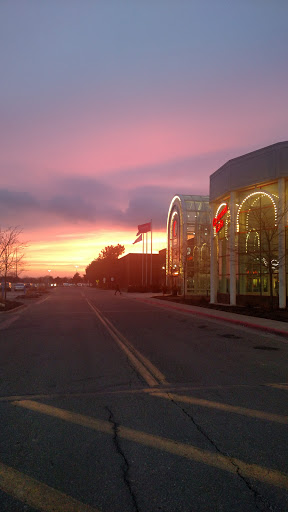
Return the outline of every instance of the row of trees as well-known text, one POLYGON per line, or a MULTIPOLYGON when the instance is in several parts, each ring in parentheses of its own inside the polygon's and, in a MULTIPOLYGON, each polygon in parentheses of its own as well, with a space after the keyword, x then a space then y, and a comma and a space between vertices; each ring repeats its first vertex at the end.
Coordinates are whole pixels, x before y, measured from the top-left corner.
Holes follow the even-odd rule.
POLYGON ((101 285, 116 282, 118 279, 118 259, 125 251, 125 247, 120 244, 115 246, 111 245, 104 248, 99 254, 98 258, 93 260, 86 268, 86 277, 88 281, 94 285, 97 284, 101 285))
POLYGON ((10 227, 3 230, 0 229, 0 268, 1 280, 4 284, 4 297, 6 300, 6 286, 7 278, 11 273, 15 273, 16 278, 22 271, 23 269, 24 250, 27 245, 26 243, 21 241, 20 238, 22 231, 19 227, 10 227))
MULTIPOLYGON (((83 277, 82 278, 78 272, 71 278, 72 277, 54 277, 50 275, 44 275, 39 277, 35 277, 27 276, 23 278, 21 278, 21 282, 26 283, 39 283, 45 285, 49 284, 54 283, 58 285, 63 285, 63 283, 71 283, 75 284, 80 283, 86 283, 85 276, 83 277)), ((12 282, 15 282, 15 277, 9 275, 8 280, 12 282)))

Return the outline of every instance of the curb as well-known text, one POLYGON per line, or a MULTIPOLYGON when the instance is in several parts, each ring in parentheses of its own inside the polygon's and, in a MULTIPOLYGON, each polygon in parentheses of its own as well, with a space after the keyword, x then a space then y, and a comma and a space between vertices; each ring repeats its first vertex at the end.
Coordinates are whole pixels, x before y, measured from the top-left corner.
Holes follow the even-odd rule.
POLYGON ((19 310, 24 309, 29 307, 33 304, 37 304, 46 301, 49 296, 48 294, 47 296, 38 298, 34 303, 25 304, 21 304, 21 305, 9 310, 5 311, 0 311, 0 315, 3 314, 10 314, 14 312, 18 312, 19 310))
POLYGON ((220 317, 213 314, 202 311, 189 310, 177 305, 173 305, 161 302, 159 305, 160 300, 155 301, 155 300, 141 298, 137 296, 136 300, 160 306, 169 309, 178 311, 183 312, 197 316, 201 316, 215 320, 230 323, 235 325, 239 325, 253 329, 260 330, 288 338, 288 331, 279 329, 275 327, 271 327, 259 324, 251 323, 245 319, 246 320, 237 319, 226 317, 220 317))
POLYGON ((27 308, 28 306, 24 304, 21 305, 7 311, 0 311, 0 315, 3 314, 10 314, 14 312, 18 312, 19 310, 27 308))

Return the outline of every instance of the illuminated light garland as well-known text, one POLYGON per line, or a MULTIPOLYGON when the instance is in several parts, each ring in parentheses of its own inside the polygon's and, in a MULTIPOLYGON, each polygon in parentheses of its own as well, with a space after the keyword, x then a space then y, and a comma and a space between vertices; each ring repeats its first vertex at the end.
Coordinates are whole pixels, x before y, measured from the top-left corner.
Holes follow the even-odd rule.
POLYGON ((172 246, 171 242, 172 238, 173 218, 179 212, 176 210, 172 211, 174 207, 179 208, 180 213, 179 218, 180 216, 180 220, 179 224, 181 224, 181 207, 182 203, 181 198, 177 195, 175 195, 171 201, 170 203, 167 220, 167 231, 168 245, 168 249, 166 257, 166 264, 167 268, 170 268, 172 264, 173 259, 172 250, 172 246), (180 208, 177 202, 177 200, 180 204, 180 208))
POLYGON ((251 205, 251 208, 249 208, 246 218, 246 231, 249 231, 249 216, 252 209, 254 205, 260 198, 261 197, 257 197, 253 202, 251 205))
POLYGON ((221 208, 223 207, 224 209, 226 206, 228 211, 228 204, 226 202, 222 202, 224 203, 221 203, 216 211, 215 217, 216 219, 218 215, 221 208))
POLYGON ((227 241, 228 239, 228 229, 229 223, 231 219, 230 220, 231 214, 230 216, 230 211, 228 208, 227 215, 225 223, 224 234, 227 241))
POLYGON ((170 224, 170 228, 169 232, 171 240, 172 240, 173 236, 173 229, 174 221, 178 222, 177 221, 179 216, 177 211, 174 211, 172 214, 170 224))
POLYGON ((200 255, 201 261, 203 259, 202 252, 205 247, 207 248, 207 244, 208 243, 204 242, 201 247, 200 251, 200 255))
POLYGON ((248 232, 249 228, 249 217, 250 213, 253 209, 254 204, 261 198, 259 197, 257 197, 253 202, 247 213, 246 220, 246 229, 248 232))
POLYGON ((223 216, 224 214, 229 212, 230 214, 230 211, 226 202, 224 202, 220 204, 216 211, 215 218, 214 216, 213 222, 213 226, 214 238, 216 235, 224 225, 224 222, 222 218, 217 222, 216 221, 217 218, 219 214, 220 209, 222 208, 226 208, 225 213, 224 211, 223 216), (219 227, 219 222, 221 223, 221 227, 220 227, 217 232, 217 224, 219 227))
POLYGON ((178 231, 179 227, 177 226, 178 218, 178 212, 175 210, 172 215, 171 217, 170 228, 170 233, 174 239, 178 235, 178 231), (177 232, 176 230, 177 227, 177 232))
POLYGON ((193 258, 195 262, 195 254, 197 250, 199 253, 199 247, 195 245, 193 249, 193 258))
MULTIPOLYGON (((246 229, 248 232, 249 228, 249 218, 250 212, 251 212, 254 205, 260 198, 259 197, 255 199, 251 205, 251 208, 249 208, 246 219, 246 229)), ((273 194, 278 199, 280 198, 277 195, 273 194)), ((277 225, 275 221, 275 226, 277 225)), ((268 198, 271 199, 271 197, 268 198)), ((277 220, 277 217, 276 218, 277 220)))
MULTIPOLYGON (((273 204, 275 215, 275 227, 277 224, 277 208, 276 203, 272 195, 266 192, 261 191, 257 191, 248 195, 241 203, 238 209, 236 219, 236 229, 238 233, 240 231, 239 220, 241 209, 243 205, 250 197, 261 194, 269 198, 273 204)), ((255 201, 256 202, 257 198, 255 201)), ((250 209, 249 212, 251 209, 250 207, 250 209)))
MULTIPOLYGON (((248 242, 250 235, 253 230, 251 230, 247 233, 246 237, 246 241, 245 243, 246 255, 248 252, 248 242)), ((260 237, 258 232, 257 231, 253 231, 255 232, 255 239, 257 236, 258 244, 258 249, 260 246, 260 237)))

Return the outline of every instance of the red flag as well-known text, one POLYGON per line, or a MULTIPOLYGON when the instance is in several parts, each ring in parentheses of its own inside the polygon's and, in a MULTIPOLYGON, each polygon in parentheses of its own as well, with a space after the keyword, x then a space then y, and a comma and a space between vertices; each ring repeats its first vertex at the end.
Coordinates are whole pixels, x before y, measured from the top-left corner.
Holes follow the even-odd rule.
POLYGON ((138 225, 138 232, 136 236, 137 236, 141 233, 146 233, 150 231, 151 231, 151 222, 146 223, 141 225, 138 225))
POLYGON ((140 236, 132 243, 134 244, 139 242, 142 241, 142 234, 140 234, 140 236))

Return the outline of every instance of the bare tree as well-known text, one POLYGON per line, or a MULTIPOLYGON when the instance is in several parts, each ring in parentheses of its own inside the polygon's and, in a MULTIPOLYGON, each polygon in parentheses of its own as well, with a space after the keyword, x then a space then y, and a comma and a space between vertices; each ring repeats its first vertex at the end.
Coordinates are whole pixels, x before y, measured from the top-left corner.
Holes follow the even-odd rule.
POLYGON ((21 265, 23 264, 24 252, 25 247, 27 247, 27 243, 21 241, 20 236, 23 230, 16 226, 17 227, 10 227, 0 231, 0 272, 4 285, 4 297, 6 301, 6 287, 7 277, 12 270, 12 269, 16 269, 16 277, 22 270, 21 265))

